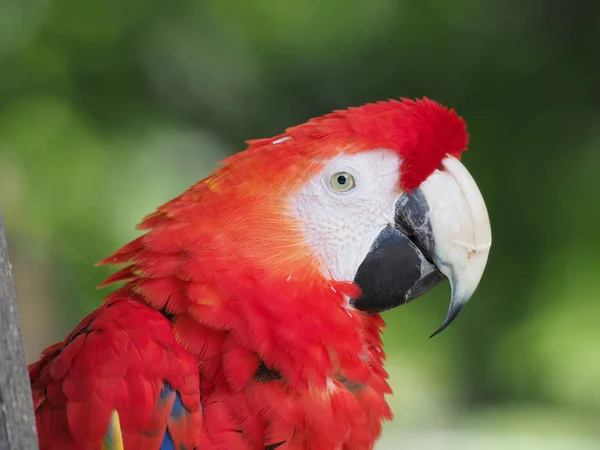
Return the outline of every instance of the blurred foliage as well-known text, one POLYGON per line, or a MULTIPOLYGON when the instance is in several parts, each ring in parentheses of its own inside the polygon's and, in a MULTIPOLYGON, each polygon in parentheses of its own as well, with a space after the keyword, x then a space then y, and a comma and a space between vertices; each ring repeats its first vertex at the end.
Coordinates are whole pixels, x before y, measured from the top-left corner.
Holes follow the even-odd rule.
POLYGON ((136 235, 134 227, 141 217, 207 174, 222 157, 244 148, 243 140, 277 134, 287 127, 338 108, 394 97, 430 97, 455 108, 468 122, 472 145, 464 158, 487 200, 495 239, 486 275, 471 304, 455 325, 435 340, 426 339, 444 313, 449 288, 441 286, 423 299, 387 314, 386 348, 395 396, 390 399, 397 416, 381 446, 394 449, 397 443, 424 448, 600 448, 600 329, 600 232, 600 176, 600 64, 596 53, 600 41, 599 4, 561 0, 494 1, 300 0, 183 0, 172 2, 153 0, 1 0, 0 5, 0 201, 8 228, 29 360, 36 358, 42 348, 65 335, 104 295, 91 289, 109 273, 91 265, 136 235), (422 430, 428 440, 414 441, 405 430, 422 430), (454 429, 452 436, 434 434, 433 429, 454 429), (463 438, 463 430, 488 430, 463 438), (512 433, 526 434, 520 442, 512 433))

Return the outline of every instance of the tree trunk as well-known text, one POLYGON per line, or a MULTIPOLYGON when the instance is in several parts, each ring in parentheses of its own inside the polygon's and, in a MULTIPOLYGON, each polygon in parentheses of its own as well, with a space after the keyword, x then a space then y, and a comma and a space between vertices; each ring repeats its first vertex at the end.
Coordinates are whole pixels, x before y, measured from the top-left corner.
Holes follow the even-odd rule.
POLYGON ((0 211, 0 450, 33 450, 38 448, 36 431, 32 403, 32 397, 21 336, 20 320, 11 272, 11 266, 9 261, 3 220, 0 211))

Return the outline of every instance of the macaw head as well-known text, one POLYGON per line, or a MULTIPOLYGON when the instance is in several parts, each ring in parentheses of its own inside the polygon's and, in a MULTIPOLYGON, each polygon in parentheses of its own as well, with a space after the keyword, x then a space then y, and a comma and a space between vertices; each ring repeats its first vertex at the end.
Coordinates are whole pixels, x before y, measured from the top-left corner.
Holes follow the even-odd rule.
POLYGON ((225 215, 226 227, 238 228, 227 235, 243 239, 238 245, 252 252, 249 257, 270 270, 284 271, 286 277, 303 276, 315 269, 330 280, 353 281, 361 288, 360 296, 351 300, 353 307, 370 313, 383 311, 406 303, 418 297, 446 278, 452 286, 452 296, 448 313, 437 333, 450 324, 475 291, 485 268, 491 243, 491 230, 485 203, 472 177, 459 160, 468 143, 465 122, 453 112, 426 98, 415 101, 408 100, 383 102, 335 112, 289 129, 274 138, 250 141, 248 150, 226 159, 224 169, 204 181, 225 205, 228 194, 235 199, 236 208, 225 215))

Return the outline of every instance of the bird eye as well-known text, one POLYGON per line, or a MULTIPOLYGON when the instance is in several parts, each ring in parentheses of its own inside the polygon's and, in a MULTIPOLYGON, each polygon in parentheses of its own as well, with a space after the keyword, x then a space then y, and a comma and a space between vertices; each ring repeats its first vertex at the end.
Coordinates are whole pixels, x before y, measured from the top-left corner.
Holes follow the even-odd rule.
POLYGON ((354 188, 355 184, 354 177, 350 173, 346 172, 338 172, 333 174, 330 181, 331 186, 335 191, 342 192, 346 192, 354 188))

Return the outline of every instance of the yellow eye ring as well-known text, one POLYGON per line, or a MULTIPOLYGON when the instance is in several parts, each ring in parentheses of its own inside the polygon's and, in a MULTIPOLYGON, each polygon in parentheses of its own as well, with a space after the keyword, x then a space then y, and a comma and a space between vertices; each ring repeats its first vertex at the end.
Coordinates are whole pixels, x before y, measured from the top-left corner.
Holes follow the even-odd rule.
POLYGON ((355 182, 354 178, 350 173, 346 172, 338 172, 333 174, 330 180, 330 184, 333 189, 338 192, 347 192, 355 187, 355 182))

